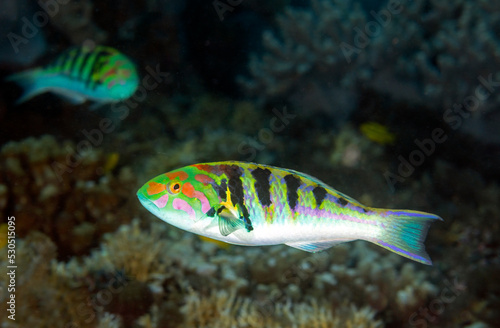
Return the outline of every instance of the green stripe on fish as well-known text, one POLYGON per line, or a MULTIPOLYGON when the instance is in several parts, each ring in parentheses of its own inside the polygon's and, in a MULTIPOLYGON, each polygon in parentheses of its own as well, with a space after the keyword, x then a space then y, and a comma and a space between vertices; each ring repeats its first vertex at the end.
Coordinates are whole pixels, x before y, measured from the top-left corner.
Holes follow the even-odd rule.
POLYGON ((434 221, 443 219, 436 215, 417 211, 380 209, 367 207, 311 176, 292 170, 245 162, 216 162, 190 165, 161 175, 147 182, 137 193, 140 202, 152 213, 164 221, 187 231, 232 244, 252 246, 283 244, 310 252, 317 252, 341 243, 360 239, 371 242, 398 254, 424 264, 432 263, 425 250, 424 243, 430 224, 434 221))

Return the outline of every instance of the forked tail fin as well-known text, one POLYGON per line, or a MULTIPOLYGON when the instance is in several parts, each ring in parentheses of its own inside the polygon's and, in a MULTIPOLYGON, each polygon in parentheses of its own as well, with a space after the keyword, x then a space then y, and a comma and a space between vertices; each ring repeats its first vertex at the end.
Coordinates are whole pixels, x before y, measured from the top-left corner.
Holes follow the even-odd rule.
POLYGON ((400 255, 421 263, 428 265, 432 265, 432 261, 426 252, 424 243, 430 224, 436 220, 444 220, 440 217, 433 214, 423 212, 406 210, 381 210, 382 221, 385 227, 380 235, 376 238, 370 239, 370 241, 380 246, 400 255))
POLYGON ((7 77, 6 76, 6 81, 10 81, 15 83, 22 87, 24 91, 21 97, 16 101, 16 106, 35 96, 43 92, 44 90, 37 86, 36 82, 40 75, 42 71, 40 68, 25 71, 13 74, 7 77))

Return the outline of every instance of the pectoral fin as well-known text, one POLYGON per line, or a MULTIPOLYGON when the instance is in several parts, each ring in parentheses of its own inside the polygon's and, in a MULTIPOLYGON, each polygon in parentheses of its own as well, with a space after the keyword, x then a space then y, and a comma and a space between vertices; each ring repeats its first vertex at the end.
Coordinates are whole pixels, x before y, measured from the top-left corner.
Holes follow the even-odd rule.
POLYGON ((221 207, 217 211, 219 218, 219 230, 222 235, 226 236, 230 234, 239 229, 245 228, 249 232, 253 230, 252 224, 248 216, 248 212, 245 207, 243 203, 238 203, 234 204, 231 195, 231 191, 228 185, 226 193, 226 200, 220 202, 221 207), (241 212, 241 205, 246 210, 241 212))
POLYGON ((292 247, 305 251, 314 253, 317 252, 322 251, 329 248, 337 245, 344 242, 351 241, 349 240, 335 240, 333 241, 309 242, 294 242, 286 243, 286 245, 292 247))
POLYGON ((226 236, 230 234, 239 229, 245 228, 245 224, 244 221, 234 215, 231 211, 226 208, 222 208, 222 210, 219 210, 218 217, 219 215, 219 230, 222 235, 226 236))

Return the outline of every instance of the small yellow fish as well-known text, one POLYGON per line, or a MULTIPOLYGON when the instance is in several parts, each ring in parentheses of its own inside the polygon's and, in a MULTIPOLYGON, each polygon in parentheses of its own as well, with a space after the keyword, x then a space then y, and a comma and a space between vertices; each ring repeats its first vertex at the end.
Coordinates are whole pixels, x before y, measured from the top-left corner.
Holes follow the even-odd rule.
POLYGON ((205 242, 207 242, 212 243, 218 246, 219 248, 224 249, 228 249, 232 246, 231 245, 222 241, 210 238, 205 236, 199 235, 199 239, 205 242))
POLYGON ((365 122, 360 125, 360 130, 362 134, 370 140, 377 143, 382 144, 380 145, 393 144, 397 135, 390 132, 387 127, 379 123, 375 122, 365 122))
POLYGON ((114 152, 110 154, 109 154, 104 165, 103 169, 104 173, 108 173, 112 171, 117 165, 119 161, 119 153, 114 152))

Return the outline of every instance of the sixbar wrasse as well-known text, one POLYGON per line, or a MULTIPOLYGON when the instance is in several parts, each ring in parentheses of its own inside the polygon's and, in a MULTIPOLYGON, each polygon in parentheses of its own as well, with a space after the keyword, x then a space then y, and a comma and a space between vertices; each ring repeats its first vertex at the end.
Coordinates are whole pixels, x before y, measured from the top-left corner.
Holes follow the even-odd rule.
POLYGON ((367 207, 311 176, 292 170, 244 162, 217 162, 191 165, 160 175, 146 183, 136 194, 145 208, 164 221, 186 231, 233 244, 253 246, 283 244, 310 252, 325 250, 340 243, 361 239, 374 243, 400 255, 424 264, 432 263, 423 245, 430 223, 441 218, 436 215, 417 211, 382 209, 367 207))

